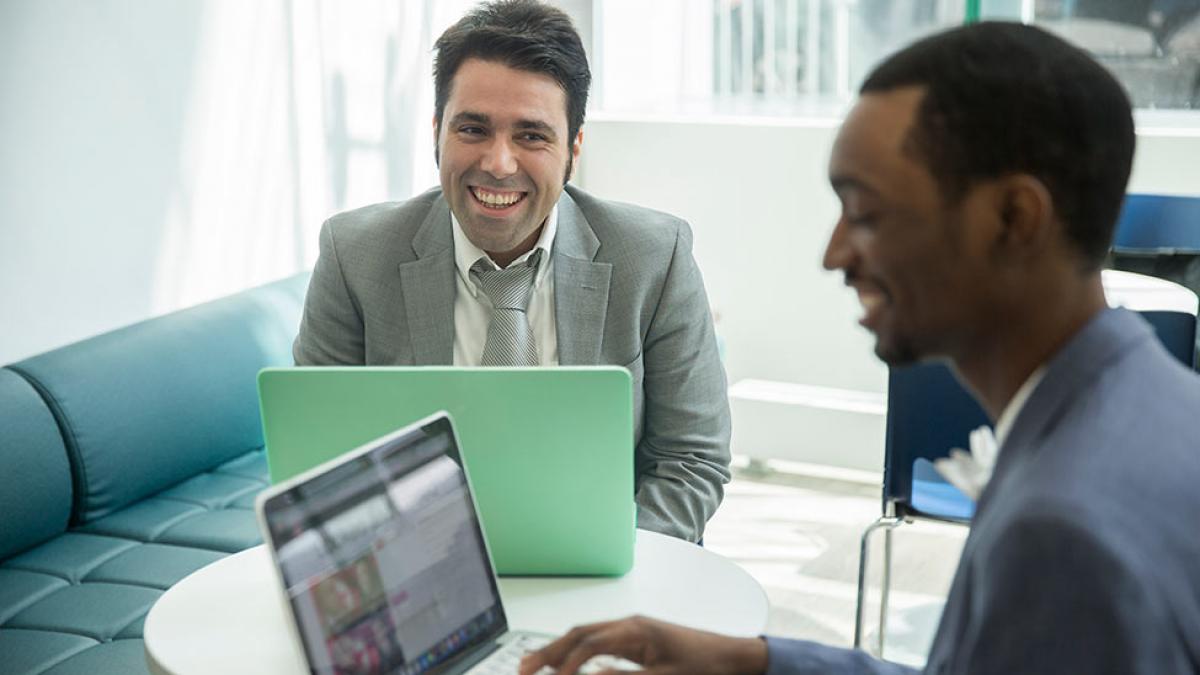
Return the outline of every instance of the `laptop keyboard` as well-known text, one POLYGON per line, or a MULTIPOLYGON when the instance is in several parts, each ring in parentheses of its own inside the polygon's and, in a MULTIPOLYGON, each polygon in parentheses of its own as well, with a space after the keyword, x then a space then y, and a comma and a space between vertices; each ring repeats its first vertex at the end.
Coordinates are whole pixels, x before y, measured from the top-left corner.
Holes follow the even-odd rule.
MULTIPOLYGON (((517 672, 520 660, 527 653, 541 648, 550 642, 550 638, 523 634, 502 647, 469 671, 469 675, 512 675, 517 672)), ((589 660, 579 671, 582 675, 588 675, 607 669, 630 671, 642 670, 639 665, 627 660, 610 656, 598 656, 589 660)), ((538 671, 536 675, 553 675, 555 671, 551 668, 545 667, 538 671)))

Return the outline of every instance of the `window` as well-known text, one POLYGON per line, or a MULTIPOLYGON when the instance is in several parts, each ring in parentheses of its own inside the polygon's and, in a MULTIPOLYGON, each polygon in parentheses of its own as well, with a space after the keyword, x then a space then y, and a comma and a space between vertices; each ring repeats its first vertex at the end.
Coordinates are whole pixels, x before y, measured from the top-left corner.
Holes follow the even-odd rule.
POLYGON ((1033 4, 1034 22, 1089 50, 1119 78, 1127 89, 1136 107, 1143 108, 1200 110, 1200 0, 1040 0, 1033 4))
POLYGON ((773 115, 838 115, 868 71, 883 57, 916 39, 974 18, 1020 20, 1037 24, 1089 50, 1124 82, 1137 108, 1200 109, 1200 0, 654 0, 595 0, 595 39, 596 101, 598 110, 622 113, 695 113, 773 115))

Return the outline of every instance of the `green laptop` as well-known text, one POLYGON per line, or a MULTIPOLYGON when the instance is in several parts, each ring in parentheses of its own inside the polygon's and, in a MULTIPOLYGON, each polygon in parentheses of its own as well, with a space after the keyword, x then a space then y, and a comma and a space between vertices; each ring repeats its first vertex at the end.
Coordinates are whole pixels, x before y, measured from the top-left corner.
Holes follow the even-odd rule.
POLYGON ((627 370, 617 367, 501 368, 424 367, 320 367, 266 368, 259 373, 258 384, 267 457, 272 482, 280 482, 437 411, 449 411, 459 433, 463 458, 475 493, 484 533, 499 575, 620 575, 632 568, 635 520, 632 409, 632 382, 627 370))

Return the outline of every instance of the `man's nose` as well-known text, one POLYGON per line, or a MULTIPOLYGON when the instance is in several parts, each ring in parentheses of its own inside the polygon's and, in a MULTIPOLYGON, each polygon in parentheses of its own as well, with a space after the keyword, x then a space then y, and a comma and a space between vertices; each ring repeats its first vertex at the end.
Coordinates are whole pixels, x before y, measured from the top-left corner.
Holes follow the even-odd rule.
POLYGON ((496 138, 487 149, 482 158, 480 168, 495 178, 505 178, 517 172, 517 166, 516 155, 508 140, 503 138, 496 138))
POLYGON ((853 254, 849 240, 844 218, 839 218, 827 244, 823 257, 822 264, 825 269, 832 271, 847 268, 850 264, 853 254))

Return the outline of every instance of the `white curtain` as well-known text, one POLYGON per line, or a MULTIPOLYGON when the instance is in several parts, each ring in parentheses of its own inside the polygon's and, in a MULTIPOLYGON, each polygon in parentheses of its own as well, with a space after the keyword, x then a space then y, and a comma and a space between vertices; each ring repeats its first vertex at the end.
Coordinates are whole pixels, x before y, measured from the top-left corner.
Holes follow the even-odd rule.
POLYGON ((435 37, 474 3, 469 0, 283 0, 267 1, 211 0, 202 4, 190 94, 185 108, 178 178, 171 192, 154 287, 156 309, 162 311, 194 303, 311 266, 316 257, 317 231, 323 219, 338 211, 380 201, 404 199, 437 183, 431 127, 432 112, 431 51, 435 37))

